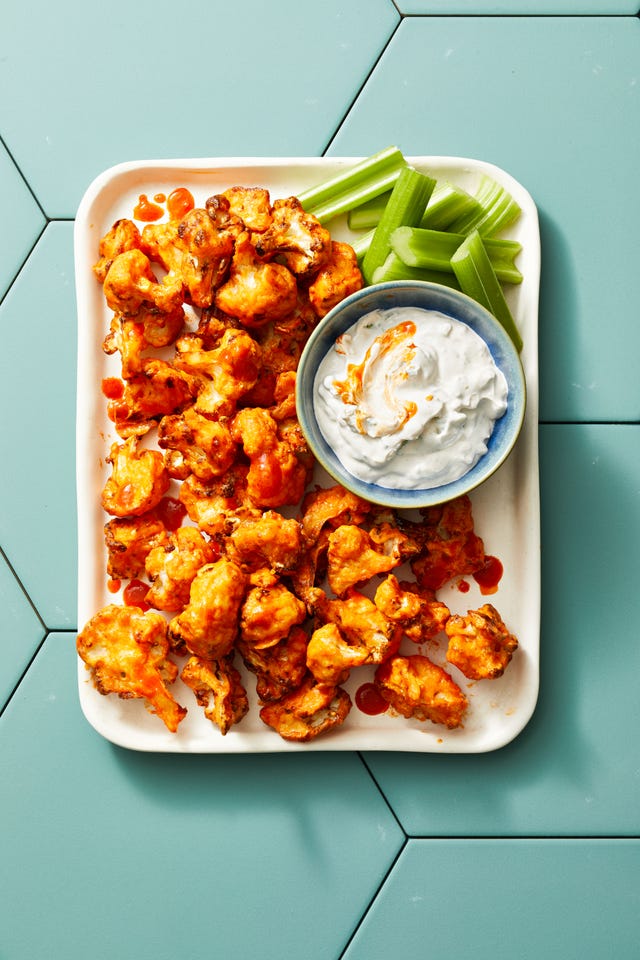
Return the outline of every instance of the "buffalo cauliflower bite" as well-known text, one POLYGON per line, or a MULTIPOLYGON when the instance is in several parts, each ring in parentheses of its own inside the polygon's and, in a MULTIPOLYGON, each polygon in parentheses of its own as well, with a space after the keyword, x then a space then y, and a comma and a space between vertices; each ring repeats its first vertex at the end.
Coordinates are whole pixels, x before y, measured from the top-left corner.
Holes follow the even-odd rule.
POLYGON ((229 231, 218 229, 204 208, 193 208, 181 220, 145 226, 141 234, 144 248, 150 258, 160 263, 168 271, 167 276, 181 286, 184 299, 200 309, 212 305, 215 291, 225 276, 234 250, 234 237, 229 231))
POLYGON ((306 662, 308 636, 301 626, 294 626, 287 636, 274 645, 266 648, 259 649, 239 638, 237 642, 237 647, 245 665, 256 677, 256 692, 262 703, 278 700, 286 694, 299 687, 304 679, 307 671, 306 662))
POLYGON ((233 662, 233 652, 229 656, 216 660, 206 660, 194 656, 190 657, 181 672, 181 679, 193 692, 199 705, 204 709, 205 716, 218 727, 222 736, 226 735, 232 726, 240 722, 249 710, 247 695, 239 673, 233 662))
POLYGON ((232 436, 241 444, 250 463, 247 481, 247 493, 249 501, 258 507, 270 508, 299 503, 309 478, 309 464, 303 462, 292 445, 279 435, 277 423, 266 409, 260 408, 244 408, 237 413, 232 423, 232 436))
POLYGON ((264 260, 257 254, 248 233, 243 233, 237 240, 228 278, 218 289, 215 296, 215 305, 225 313, 238 319, 249 328, 259 327, 271 321, 281 320, 295 310, 298 296, 296 279, 289 269, 281 264, 264 260))
POLYGON ((228 424, 223 421, 213 421, 203 417, 194 407, 189 407, 183 413, 164 417, 160 422, 158 429, 158 445, 165 450, 165 464, 170 475, 176 479, 185 479, 190 473, 206 482, 222 475, 233 463, 236 457, 237 445, 232 437, 228 424))
POLYGON ((293 518, 286 518, 275 510, 265 510, 256 515, 252 515, 235 519, 231 518, 231 527, 226 545, 227 554, 247 571, 253 571, 266 567, 278 575, 290 573, 296 568, 302 551, 302 534, 299 522, 293 518))
POLYGON ((114 693, 124 699, 136 698, 144 700, 147 709, 160 717, 171 732, 175 732, 187 711, 175 701, 166 686, 176 680, 178 668, 168 657, 169 645, 166 622, 162 615, 152 611, 144 612, 135 607, 108 605, 94 615, 77 637, 77 651, 90 672, 96 689, 103 695, 114 693))
POLYGON ((285 199, 277 199, 272 206, 272 223, 266 231, 256 238, 256 248, 260 255, 278 255, 291 272, 301 277, 306 277, 317 272, 329 260, 332 243, 330 233, 319 221, 316 217, 306 212, 296 197, 290 197, 285 199))
POLYGON ((355 252, 349 244, 334 240, 331 245, 331 252, 329 258, 320 268, 309 285, 308 290, 309 299, 314 311, 319 318, 323 317, 344 298, 362 288, 363 280, 355 252))
POLYGON ((344 638, 335 623, 327 623, 314 630, 308 642, 306 657, 306 665, 318 683, 339 685, 347 681, 351 669, 370 662, 370 652, 367 646, 361 643, 351 644, 344 638))
POLYGON ((445 670, 424 656, 415 654, 408 656, 395 655, 377 668, 374 682, 380 693, 396 712, 405 717, 444 725, 451 730, 461 726, 469 702, 460 688, 445 670))
POLYGON ((373 509, 373 505, 337 484, 327 488, 319 488, 306 494, 302 503, 302 527, 306 540, 311 543, 316 541, 322 529, 326 525, 336 527, 344 523, 361 524, 373 509))
POLYGON ((104 525, 105 544, 107 551, 107 573, 110 578, 115 580, 136 578, 143 572, 147 555, 153 548, 167 543, 169 536, 161 520, 152 514, 139 517, 115 517, 104 525))
POLYGON ((239 567, 225 558, 221 558, 215 562, 202 566, 191 583, 189 602, 185 609, 169 622, 169 639, 176 649, 185 649, 191 654, 207 660, 215 660, 227 656, 232 650, 238 631, 239 614, 245 591, 246 577, 239 567))
POLYGON ((135 223, 129 219, 123 218, 116 221, 99 242, 99 260, 93 265, 94 276, 103 284, 108 271, 116 256, 129 250, 141 248, 141 235, 135 223))
POLYGON ((145 560, 145 570, 151 584, 145 598, 147 603, 156 609, 174 613, 183 610, 189 601, 191 585, 199 569, 206 564, 214 562, 218 557, 218 553, 211 543, 205 539, 199 530, 194 527, 187 526, 179 528, 169 536, 166 542, 151 549, 145 560))
POLYGON ((399 625, 388 619, 369 598, 355 589, 351 587, 342 599, 330 599, 325 595, 319 598, 315 606, 316 615, 321 622, 335 624, 349 644, 356 646, 365 646, 368 652, 367 663, 380 663, 397 652, 400 644, 402 631, 399 625))
POLYGON ((248 591, 241 610, 240 623, 241 636, 246 645, 261 649, 273 646, 288 635, 293 627, 300 625, 306 618, 306 606, 283 583, 272 583, 271 584, 255 586, 248 591))
POLYGON ((261 364, 261 354, 259 344, 245 331, 229 328, 224 333, 215 347, 206 350, 200 337, 186 334, 177 341, 176 366, 198 379, 197 399, 195 405, 197 411, 208 417, 222 417, 234 415, 237 401, 247 393, 256 382, 261 364))
POLYGON ((169 488, 170 478, 165 468, 162 455, 159 451, 150 449, 139 449, 139 438, 133 435, 121 445, 114 442, 107 460, 112 466, 111 476, 107 480, 102 492, 101 501, 104 511, 115 517, 139 516, 156 507, 169 488))
POLYGON ((157 358, 141 358, 137 371, 124 381, 122 397, 109 402, 107 410, 109 418, 113 421, 116 431, 124 440, 132 435, 142 435, 155 427, 160 418, 179 411, 192 402, 196 394, 196 386, 193 378, 173 366, 170 362, 157 358))
POLYGON ((447 606, 433 596, 424 595, 418 592, 415 584, 404 582, 400 583, 392 573, 376 589, 374 601, 379 610, 392 621, 400 623, 404 634, 416 644, 433 640, 443 630, 450 616, 450 612, 447 606))
POLYGON ((230 520, 235 518, 237 511, 246 501, 247 479, 248 468, 243 464, 234 464, 220 477, 204 483, 192 474, 180 484, 179 499, 185 508, 190 519, 204 532, 213 537, 218 537, 227 533, 230 525, 230 520))
POLYGON ((260 716, 264 723, 274 729, 285 741, 308 742, 342 724, 346 718, 351 708, 351 701, 348 693, 339 687, 323 684, 317 684, 311 676, 298 688, 277 701, 265 704, 260 711, 260 716))
POLYGON ((467 678, 475 680, 499 678, 503 674, 518 646, 518 639, 509 632, 497 610, 490 604, 485 604, 477 610, 468 611, 466 616, 450 616, 445 628, 449 641, 446 657, 449 662, 460 670, 467 678))
POLYGON ((103 288, 107 304, 112 311, 119 316, 144 320, 157 314, 183 314, 183 303, 181 286, 168 276, 164 281, 158 281, 153 271, 148 257, 140 249, 134 248, 117 255, 111 264, 105 277, 103 288))
POLYGON ((329 534, 327 555, 328 563, 327 575, 330 587, 337 596, 342 596, 347 589, 365 581, 378 574, 387 572, 397 565, 399 561, 376 550, 368 533, 360 527, 352 524, 343 524, 329 534))
POLYGON ((272 221, 270 197, 269 191, 263 188, 255 187, 233 186, 226 190, 220 195, 228 201, 230 214, 239 219, 248 231, 262 233, 268 228, 272 221))
POLYGON ((485 561, 483 540, 475 534, 472 513, 471 501, 468 496, 464 495, 450 501, 424 511, 425 519, 421 530, 423 545, 420 555, 412 559, 411 568, 419 586, 433 590, 437 590, 454 577, 473 573, 481 568, 485 561))

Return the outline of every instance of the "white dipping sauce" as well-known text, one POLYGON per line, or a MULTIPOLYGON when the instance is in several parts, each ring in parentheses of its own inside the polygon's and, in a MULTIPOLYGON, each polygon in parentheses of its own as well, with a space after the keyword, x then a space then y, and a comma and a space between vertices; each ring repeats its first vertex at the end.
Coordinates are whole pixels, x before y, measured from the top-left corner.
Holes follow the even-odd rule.
POLYGON ((395 489, 424 489, 454 481, 469 471, 486 451, 494 425, 507 409, 508 388, 505 377, 495 364, 486 343, 469 326, 439 312, 410 307, 371 311, 340 336, 319 365, 314 385, 317 421, 321 432, 349 473, 362 480, 395 489))

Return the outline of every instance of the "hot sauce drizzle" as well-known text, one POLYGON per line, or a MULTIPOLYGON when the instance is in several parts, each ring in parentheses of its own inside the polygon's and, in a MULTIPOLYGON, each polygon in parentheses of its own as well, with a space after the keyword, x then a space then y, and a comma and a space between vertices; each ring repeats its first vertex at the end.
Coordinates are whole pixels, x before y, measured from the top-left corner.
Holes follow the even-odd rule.
POLYGON ((491 556, 486 556, 484 565, 477 571, 473 575, 480 588, 481 595, 489 595, 497 592, 498 586, 503 574, 503 566, 501 562, 497 557, 491 556))
POLYGON ((371 716, 381 714, 387 711, 389 705, 387 701, 382 697, 375 684, 369 682, 361 685, 355 693, 355 701, 356 705, 361 712, 371 716))
POLYGON ((164 214, 164 210, 158 205, 149 200, 146 194, 140 194, 136 205, 133 211, 133 215, 135 219, 145 222, 152 222, 160 219, 164 214))
POLYGON ((101 386, 102 393, 107 399, 112 400, 121 399, 124 393, 124 383, 118 377, 107 377, 102 379, 101 386))
POLYGON ((150 608, 145 598, 149 589, 148 585, 137 579, 132 579, 123 590, 123 600, 125 605, 137 607, 144 612, 150 608))
POLYGON ((180 527, 186 514, 186 509, 180 500, 172 497, 164 497, 155 509, 158 517, 168 531, 175 531, 180 527))
POLYGON ((194 208, 195 204, 194 198, 188 189, 184 187, 178 187, 171 192, 167 200, 167 209, 171 220, 179 220, 194 208))

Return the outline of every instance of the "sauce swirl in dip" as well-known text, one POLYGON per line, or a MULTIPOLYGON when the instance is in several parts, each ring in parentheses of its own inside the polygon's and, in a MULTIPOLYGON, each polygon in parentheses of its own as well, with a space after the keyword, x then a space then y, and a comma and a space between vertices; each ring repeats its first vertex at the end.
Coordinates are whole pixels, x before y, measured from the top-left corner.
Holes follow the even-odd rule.
POLYGON ((505 377, 497 367, 485 342, 467 325, 437 311, 408 307, 371 311, 340 336, 319 365, 314 384, 317 423, 323 435, 347 470, 359 479, 393 489, 428 489, 456 480, 470 470, 485 452, 495 423, 507 410, 508 389, 505 377))

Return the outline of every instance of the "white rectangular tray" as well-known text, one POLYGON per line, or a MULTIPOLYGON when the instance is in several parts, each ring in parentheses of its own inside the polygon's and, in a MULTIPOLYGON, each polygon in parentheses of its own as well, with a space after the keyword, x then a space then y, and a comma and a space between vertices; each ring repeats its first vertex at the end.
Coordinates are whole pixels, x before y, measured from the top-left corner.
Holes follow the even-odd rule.
MULTIPOLYGON (((115 744, 142 751, 213 753, 373 750, 448 753, 476 753, 494 750, 512 741, 524 727, 535 709, 539 680, 540 581, 540 526, 538 460, 538 299, 540 268, 540 246, 537 210, 528 192, 508 174, 491 164, 469 159, 441 157, 409 157, 409 161, 420 170, 473 191, 485 172, 504 185, 521 205, 522 217, 507 235, 523 243, 518 263, 524 278, 521 285, 509 288, 507 297, 524 339, 522 357, 527 387, 527 408, 523 431, 511 456, 492 478, 472 496, 476 532, 484 539, 486 553, 499 557, 505 569, 497 594, 484 598, 471 577, 467 594, 459 591, 455 582, 438 593, 453 612, 462 613, 487 601, 495 604, 510 630, 519 638, 519 648, 502 679, 471 683, 451 667, 447 667, 470 700, 464 727, 456 730, 386 714, 372 717, 361 713, 354 705, 343 727, 308 744, 287 743, 260 721, 252 677, 246 679, 251 710, 224 738, 205 716, 191 693, 179 680, 171 690, 188 713, 175 735, 167 731, 160 719, 148 713, 141 702, 100 695, 94 688, 82 661, 78 660, 79 697, 85 717, 100 734, 115 744)), ((100 388, 102 378, 119 374, 118 359, 105 356, 101 347, 111 316, 92 270, 100 239, 119 217, 131 217, 139 195, 168 194, 179 185, 189 188, 199 206, 210 196, 234 185, 267 187, 273 199, 294 195, 361 158, 235 158, 136 162, 119 165, 104 172, 88 188, 77 213, 74 238, 78 321, 77 448, 78 533, 79 539, 78 618, 79 630, 102 605, 118 601, 107 589, 103 527, 106 520, 99 498, 108 473, 104 458, 116 436, 100 388)), ((346 688, 353 695, 358 686, 371 677, 366 668, 355 669, 346 688)), ((345 217, 331 228, 335 239, 350 239, 345 217)), ((438 655, 428 654, 444 663, 444 650, 438 655)))

